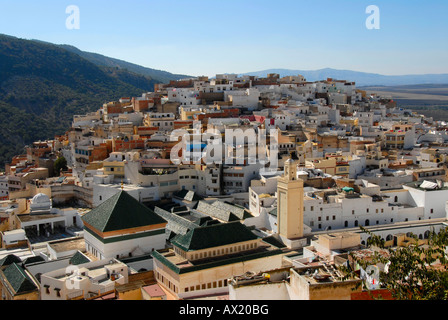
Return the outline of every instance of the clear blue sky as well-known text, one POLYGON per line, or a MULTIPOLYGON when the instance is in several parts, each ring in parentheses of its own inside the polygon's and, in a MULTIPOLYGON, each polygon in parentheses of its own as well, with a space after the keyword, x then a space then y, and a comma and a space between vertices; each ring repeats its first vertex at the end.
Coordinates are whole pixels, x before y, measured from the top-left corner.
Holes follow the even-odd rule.
POLYGON ((313 70, 327 67, 385 74, 389 75, 433 73, 448 73, 448 0, 423 1, 409 0, 244 0, 128 0, 124 1, 106 0, 0 0, 0 33, 27 39, 37 39, 60 44, 71 44, 82 50, 99 53, 152 68, 190 75, 214 75, 218 73, 240 73, 275 68, 313 70), (80 8, 80 30, 70 30, 66 28, 66 8, 71 4, 80 8), (364 24, 368 16, 366 9, 371 4, 380 8, 380 30, 368 30, 364 24))

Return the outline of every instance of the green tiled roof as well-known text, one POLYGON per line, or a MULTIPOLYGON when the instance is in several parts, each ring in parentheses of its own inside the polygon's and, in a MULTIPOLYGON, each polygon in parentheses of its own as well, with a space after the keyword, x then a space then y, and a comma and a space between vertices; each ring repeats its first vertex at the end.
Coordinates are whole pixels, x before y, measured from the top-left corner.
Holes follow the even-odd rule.
POLYGON ((13 263, 22 263, 21 259, 13 254, 10 254, 0 260, 0 265, 1 267, 11 265, 13 263))
POLYGON ((38 289, 37 287, 31 279, 20 266, 15 263, 13 263, 3 270, 3 274, 6 279, 9 283, 16 294, 26 293, 38 289))
POLYGON ((238 205, 216 200, 217 201, 213 202, 212 206, 219 208, 223 210, 229 211, 234 214, 237 218, 242 220, 245 219, 253 217, 247 209, 238 205))
POLYGON ((192 251, 221 246, 241 242, 258 239, 258 237, 254 234, 244 225, 237 221, 236 222, 224 223, 209 225, 211 226, 198 227, 191 230, 184 235, 179 235, 173 238, 171 242, 174 245, 186 251, 192 251))
POLYGON ((85 263, 91 262, 91 260, 81 252, 79 250, 70 258, 69 263, 72 265, 77 265, 85 263))
POLYGON ((184 234, 188 232, 190 230, 197 227, 198 226, 194 223, 182 217, 175 214, 162 209, 158 207, 155 207, 154 212, 160 216, 167 221, 168 221, 167 228, 168 229, 173 232, 177 234, 184 234))
POLYGON ((35 256, 27 258, 23 261, 23 265, 26 265, 39 262, 45 262, 45 259, 43 257, 39 256, 35 256))
POLYGON ((179 191, 174 193, 173 196, 184 200, 191 201, 196 201, 204 199, 193 191, 185 190, 181 190, 179 191))
POLYGON ((264 241, 278 248, 284 248, 287 246, 279 240, 277 239, 273 236, 269 236, 264 238, 263 237, 263 242, 264 241))
POLYGON ((166 223, 166 221, 147 207, 134 198, 126 192, 122 190, 83 216, 82 220, 96 229, 102 232, 106 232, 133 228, 158 224, 166 223))
POLYGON ((236 216, 236 215, 226 208, 221 208, 220 206, 208 204, 207 202, 203 201, 199 201, 195 207, 192 211, 193 212, 197 211, 197 212, 208 215, 212 217, 226 222, 242 220, 240 218, 236 216))

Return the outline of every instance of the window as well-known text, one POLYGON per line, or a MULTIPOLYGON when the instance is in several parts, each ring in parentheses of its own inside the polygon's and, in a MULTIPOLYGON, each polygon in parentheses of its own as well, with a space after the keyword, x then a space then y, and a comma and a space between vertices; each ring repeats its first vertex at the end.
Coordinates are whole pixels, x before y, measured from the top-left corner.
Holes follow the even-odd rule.
POLYGON ((344 227, 348 227, 348 221, 345 221, 344 223, 344 227))

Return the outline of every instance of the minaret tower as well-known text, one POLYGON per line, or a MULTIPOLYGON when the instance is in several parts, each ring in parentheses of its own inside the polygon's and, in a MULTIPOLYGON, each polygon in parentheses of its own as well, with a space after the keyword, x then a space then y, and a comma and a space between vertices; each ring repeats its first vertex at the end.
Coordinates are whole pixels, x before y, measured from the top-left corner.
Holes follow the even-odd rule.
POLYGON ((285 160, 284 171, 284 175, 278 179, 277 194, 277 199, 278 233, 282 238, 293 239, 302 238, 304 233, 303 222, 303 197, 304 199, 303 183, 302 179, 297 178, 297 162, 292 159, 285 160))

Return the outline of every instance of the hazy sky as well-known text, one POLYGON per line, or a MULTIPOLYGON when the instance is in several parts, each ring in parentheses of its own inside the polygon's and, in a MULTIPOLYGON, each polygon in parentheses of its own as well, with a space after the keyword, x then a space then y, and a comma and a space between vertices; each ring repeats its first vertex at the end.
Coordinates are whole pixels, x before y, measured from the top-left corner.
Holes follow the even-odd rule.
POLYGON ((448 0, 423 1, 409 0, 247 0, 129 0, 123 1, 85 0, 0 0, 0 33, 27 39, 37 39, 60 44, 71 44, 85 51, 95 52, 152 68, 190 75, 214 75, 218 73, 241 73, 276 68, 311 70, 325 68, 347 69, 391 75, 433 73, 448 73, 448 0), (380 30, 369 30, 366 26, 366 20, 369 16, 365 9, 370 5, 376 5, 380 11, 380 30), (70 29, 65 26, 68 15, 65 9, 70 5, 78 6, 80 15, 80 29, 70 29))

